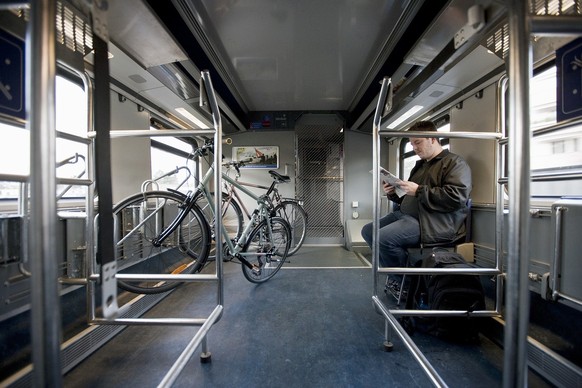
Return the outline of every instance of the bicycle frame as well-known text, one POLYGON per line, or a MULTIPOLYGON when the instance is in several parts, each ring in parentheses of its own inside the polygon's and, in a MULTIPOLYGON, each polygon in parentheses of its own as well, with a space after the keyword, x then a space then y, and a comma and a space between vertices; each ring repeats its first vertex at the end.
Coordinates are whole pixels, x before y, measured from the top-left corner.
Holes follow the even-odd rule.
MULTIPOLYGON (((238 258, 247 267, 252 268, 252 265, 243 257, 251 255, 261 255, 265 256, 270 253, 247 253, 241 252, 246 243, 246 240, 250 233, 257 224, 264 219, 269 219, 268 197, 265 195, 257 195, 237 182, 237 181, 226 174, 222 172, 222 178, 233 186, 237 188, 259 203, 257 209, 255 209, 250 218, 250 222, 246 225, 239 240, 235 242, 229 238, 229 235, 224 224, 221 224, 222 233, 230 254, 238 258)), ((214 174, 214 166, 211 165, 197 187, 196 193, 200 193, 190 202, 189 206, 195 206, 195 202, 199 195, 204 196, 209 202, 213 201, 214 197, 208 188, 208 185, 214 174)), ((270 223, 267 222, 268 233, 273 234, 270 223)), ((214 217, 216 216, 214 207, 210 207, 214 217)))
POLYGON ((224 173, 223 174, 223 181, 225 176, 231 178, 227 181, 235 180, 237 183, 237 185, 228 185, 226 192, 229 196, 234 197, 242 209, 249 220, 251 219, 251 215, 235 188, 238 187, 244 186, 262 189, 267 190, 266 195, 274 208, 283 201, 282 200, 294 201, 300 203, 301 201, 295 198, 285 198, 281 196, 276 188, 277 182, 273 182, 270 187, 261 185, 248 182, 245 182, 238 180, 239 174, 237 174, 236 178, 232 178, 224 173), (269 197, 267 196, 272 195, 269 197))
MULTIPOLYGON (((229 184, 226 192, 232 197, 236 198, 237 203, 238 203, 246 215, 247 219, 251 220, 251 214, 246 207, 240 196, 236 190, 236 185, 229 184)), ((240 185, 262 189, 267 190, 269 189, 269 187, 236 180, 239 186, 240 185)), ((224 180, 224 174, 223 177, 224 180)))

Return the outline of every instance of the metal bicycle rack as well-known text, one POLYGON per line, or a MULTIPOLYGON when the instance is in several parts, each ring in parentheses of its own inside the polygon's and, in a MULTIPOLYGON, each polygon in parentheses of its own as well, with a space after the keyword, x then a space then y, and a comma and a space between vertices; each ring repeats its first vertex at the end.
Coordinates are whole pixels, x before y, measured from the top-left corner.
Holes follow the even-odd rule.
MULTIPOLYGON (((158 386, 170 386, 175 380, 198 347, 202 346, 201 360, 208 360, 210 356, 207 347, 206 336, 213 324, 222 318, 224 295, 223 276, 222 250, 218 249, 216 253, 215 265, 215 272, 211 274, 182 274, 178 275, 158 274, 115 274, 115 279, 127 280, 162 281, 168 280, 186 282, 217 282, 217 302, 212 312, 205 318, 138 318, 96 317, 95 288, 94 280, 100 278, 95 272, 94 263, 92 259, 90 275, 87 280, 87 297, 90 302, 89 323, 103 325, 166 325, 189 326, 201 326, 158 386)), ((111 138, 126 137, 180 136, 197 135, 214 135, 214 162, 217 166, 221 163, 222 147, 222 126, 219 108, 217 100, 208 71, 201 71, 201 90, 206 90, 215 128, 194 130, 160 130, 156 131, 146 130, 123 130, 111 131, 111 138)), ((216 241, 221 241, 222 237, 221 225, 223 220, 219 217, 216 221, 216 241)), ((222 177, 218 168, 214 175, 214 187, 221 187, 222 177)), ((215 213, 220 214, 221 192, 215 196, 215 213)), ((200 103, 204 101, 203 95, 200 103)), ((120 308, 120 312, 124 309, 120 308)))
MULTIPOLYGON (((32 277, 31 281, 40 287, 33 287, 31 300, 32 350, 33 368, 29 368, 35 386, 60 386, 62 382, 61 348, 67 344, 61 344, 58 281, 65 284, 86 286, 88 323, 95 325, 166 325, 201 326, 159 384, 166 387, 173 383, 195 351, 202 345, 202 360, 208 360, 210 355, 207 349, 206 336, 210 329, 222 316, 224 299, 222 251, 217 251, 215 272, 210 274, 183 274, 179 275, 117 274, 115 264, 105 280, 97 271, 94 250, 93 205, 94 197, 92 188, 95 182, 95 162, 98 158, 91 146, 96 133, 90 131, 86 139, 55 131, 52 113, 54 109, 54 99, 46 97, 54 94, 55 63, 54 14, 56 1, 39 2, 30 11, 29 32, 26 45, 33 48, 27 66, 31 79, 27 86, 30 99, 28 127, 40 129, 31 132, 31 146, 33 157, 30 177, 5 176, 1 179, 31 184, 30 200, 31 206, 30 221, 23 220, 23 228, 28 229, 37 237, 29 242, 25 256, 30 256, 30 272, 22 267, 23 274, 32 277), (111 296, 116 297, 116 279, 149 280, 168 280, 170 275, 172 281, 191 282, 212 282, 217 284, 217 304, 207 317, 197 318, 120 318, 126 305, 118 310, 117 303, 111 303, 111 296), (54 198, 57 184, 88 186, 86 205, 86 278, 58 278, 57 265, 50 258, 56 257, 55 246, 52 240, 55 233, 56 223, 52 216, 57 214, 54 198), (54 147, 57 136, 88 145, 87 166, 88 179, 56 178, 54 171, 55 166, 54 147), (103 298, 104 317, 97 317, 96 287, 97 282, 113 284, 113 291, 108 300, 103 298), (40 37, 47 37, 48 45, 40 37)), ((217 99, 209 73, 201 71, 201 102, 207 103, 212 115, 213 128, 195 130, 121 131, 110 131, 110 137, 144 136, 189 136, 214 135, 215 163, 220 164, 222 152, 222 123, 217 99)), ((92 83, 88 76, 80 74, 89 95, 89 106, 93 105, 92 83)), ((106 31, 106 25, 99 22, 99 10, 93 8, 94 30, 106 31)), ((216 241, 222 239, 221 222, 219 217, 216 221, 216 241)), ((220 187, 222 178, 218 169, 213 178, 215 187, 220 187)), ((19 207, 19 214, 27 214, 25 194, 19 207)), ((221 195, 220 190, 215 198, 215 210, 220 211, 221 195)))
MULTIPOLYGON (((385 349, 391 350, 392 328, 411 352, 414 357, 421 365, 424 371, 433 383, 438 386, 447 386, 441 378, 397 320, 396 316, 455 316, 494 317, 499 316, 501 307, 498 299, 494 310, 467 311, 453 310, 422 310, 388 309, 380 299, 377 294, 380 274, 412 274, 416 275, 445 273, 450 274, 466 274, 499 276, 501 272, 500 255, 496 255, 496 263, 495 268, 482 268, 436 269, 401 267, 379 268, 379 228, 374 226, 372 253, 374 276, 374 288, 373 303, 385 318, 385 349)), ((373 180, 373 193, 379 193, 380 138, 389 136, 397 138, 410 137, 421 137, 434 136, 434 132, 425 132, 381 131, 380 128, 383 110, 385 106, 391 106, 391 80, 387 77, 383 79, 374 119, 373 133, 373 175, 378 178, 373 180)), ((500 132, 489 133, 483 132, 441 132, 438 137, 451 138, 489 139, 498 139, 502 136, 500 132)), ((376 195, 374 199, 373 219, 376 226, 379 222, 380 197, 376 195)), ((502 282, 498 280, 497 285, 499 294, 502 282)), ((496 251, 501 249, 500 244, 496 242, 496 251)), ((502 211, 497 217, 503 217, 502 211)))
MULTIPOLYGON (((498 101, 502 101, 499 107, 496 133, 475 132, 439 133, 439 137, 449 138, 492 139, 497 141, 497 159, 501 160, 501 148, 507 143, 509 151, 508 169, 512 173, 507 177, 502 177, 500 162, 496 170, 497 194, 495 252, 495 268, 444 269, 398 268, 379 268, 378 227, 374 228, 374 242, 372 250, 374 281, 373 304, 385 319, 385 346, 391 346, 390 339, 394 330, 435 386, 446 386, 445 382, 399 323, 395 316, 460 316, 495 317, 500 315, 504 282, 506 289, 503 382, 504 387, 527 386, 527 350, 528 342, 527 331, 529 311, 529 296, 527 284, 529 251, 528 252, 530 222, 529 215, 530 182, 529 103, 529 81, 532 65, 529 55, 531 33, 582 33, 582 26, 579 15, 530 15, 529 2, 515 0, 508 3, 509 48, 508 78, 502 77, 498 83, 498 101), (377 296, 379 275, 384 273, 415 274, 458 274, 497 275, 495 310, 471 311, 389 310, 377 296), (506 183, 513 188, 509 193, 507 271, 503 272, 503 252, 501 231, 503 227, 503 188, 506 183), (505 139, 503 94, 509 79, 509 122, 513 131, 511 137, 505 139)), ((379 182, 380 138, 385 136, 398 137, 430 137, 430 132, 418 132, 412 133, 381 130, 382 115, 392 108, 392 82, 388 77, 383 80, 377 104, 373 125, 373 182, 373 222, 378 225, 380 212, 379 182)))

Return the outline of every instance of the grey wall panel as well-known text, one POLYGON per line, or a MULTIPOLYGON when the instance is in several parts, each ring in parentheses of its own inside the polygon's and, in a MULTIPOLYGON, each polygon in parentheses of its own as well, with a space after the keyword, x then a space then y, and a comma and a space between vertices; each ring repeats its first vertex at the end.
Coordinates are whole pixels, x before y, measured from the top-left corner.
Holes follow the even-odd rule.
MULTIPOLYGON (((293 131, 259 131, 247 131, 232 136, 232 145, 223 144, 223 153, 227 161, 232 159, 232 147, 249 146, 279 146, 279 169, 273 169, 284 175, 289 175, 291 179, 291 183, 279 185, 279 192, 285 197, 295 197, 295 135, 293 131)), ((268 173, 268 169, 241 169, 241 181, 257 184, 268 185, 273 181, 268 173)), ((256 202, 241 192, 245 207, 250 211, 256 208, 256 202)), ((256 189, 250 189, 259 195, 265 190, 256 189)))
MULTIPOLYGON (((578 300, 582 300, 582 283, 580 279, 582 275, 582 256, 580 232, 582 228, 582 199, 558 200, 552 207, 552 225, 556 226, 556 208, 561 207, 565 209, 561 213, 561 222, 559 226, 561 231, 554 242, 561 252, 561 262, 557 269, 561 277, 559 282, 560 286, 560 292, 578 300)), ((547 235, 549 240, 552 235, 547 235)))
MULTIPOLYGON (((138 137, 124 137, 111 139, 111 151, 112 179, 113 201, 115 203, 130 195, 140 191, 142 182, 151 178, 151 165, 150 138, 138 137)), ((120 103, 117 93, 111 92, 111 130, 149 130, 149 114, 145 111, 139 112, 136 104, 129 100, 120 103)))
MULTIPOLYGON (((490 204, 495 202, 496 185, 495 178, 495 165, 491 163, 495 158, 497 143, 493 140, 459 139, 451 139, 450 144, 451 151, 463 156, 471 167, 473 178, 473 187, 472 198, 474 204, 483 203, 490 204)), ((451 131, 493 132, 495 128, 495 85, 490 85, 484 89, 481 98, 473 96, 463 101, 462 108, 451 107, 451 131)))

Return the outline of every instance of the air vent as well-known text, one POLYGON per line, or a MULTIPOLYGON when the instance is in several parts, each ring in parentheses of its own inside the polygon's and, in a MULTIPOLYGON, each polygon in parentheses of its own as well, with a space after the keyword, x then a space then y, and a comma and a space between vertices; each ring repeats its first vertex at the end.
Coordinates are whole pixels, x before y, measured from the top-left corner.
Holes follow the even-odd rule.
POLYGON ((565 15, 580 15, 582 12, 582 5, 579 0, 532 0, 530 4, 530 13, 541 16, 554 15, 552 16, 565 15))
POLYGON ((502 59, 505 60, 508 55, 509 45, 509 29, 508 24, 504 24, 502 27, 494 31, 493 34, 486 39, 486 45, 487 49, 502 59))
POLYGON ((57 2, 56 17, 56 40, 70 50, 79 53, 84 56, 92 50, 92 37, 91 28, 86 21, 76 10, 61 2, 57 2))

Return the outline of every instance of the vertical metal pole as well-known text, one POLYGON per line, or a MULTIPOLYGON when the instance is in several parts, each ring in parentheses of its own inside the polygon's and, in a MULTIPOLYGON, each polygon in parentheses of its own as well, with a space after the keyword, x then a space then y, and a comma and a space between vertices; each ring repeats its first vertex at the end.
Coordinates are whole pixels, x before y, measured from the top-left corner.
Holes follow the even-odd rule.
POLYGON ((372 254, 373 276, 373 295, 377 295, 378 285, 379 251, 379 216, 380 212, 379 181, 380 133, 380 127, 387 96, 391 87, 391 78, 385 77, 380 84, 382 84, 373 121, 373 180, 372 184, 373 206, 373 235, 372 254))
MULTIPOLYGON (((504 242, 503 238, 504 224, 504 190, 505 184, 500 184, 499 181, 503 176, 505 179, 503 168, 505 164, 504 155, 502 151, 502 146, 497 140, 496 147, 496 170, 495 174, 496 190, 496 205, 495 222, 496 226, 495 241, 495 257, 496 269, 503 272, 503 262, 504 242)), ((506 129, 506 94, 508 82, 508 76, 506 74, 499 79, 497 86, 496 132, 502 133, 502 139, 507 136, 506 129)), ((503 303, 503 289, 504 279, 501 274, 496 276, 495 307, 495 311, 501 314, 503 303)))
MULTIPOLYGON (((218 103, 209 72, 205 70, 201 72, 201 102, 207 97, 213 120, 213 124, 216 131, 214 135, 214 169, 215 205, 215 214, 221 214, 222 194, 222 176, 221 172, 222 154, 222 122, 218 103), (202 95, 207 92, 207 96, 202 95)), ((221 245, 222 239, 222 223, 223 221, 221 217, 215 217, 215 225, 216 255, 215 259, 218 279, 218 292, 217 301, 218 305, 224 305, 224 300, 223 270, 221 245)))
MULTIPOLYGON (((94 140, 87 148, 87 157, 86 161, 87 177, 93 183, 87 187, 86 212, 86 242, 85 265, 85 276, 87 280, 86 289, 87 317, 88 322, 94 321, 96 317, 96 302, 95 298, 96 290, 96 286, 95 281, 90 279, 97 273, 95 251, 95 218, 94 204, 95 182, 95 159, 94 140)), ((82 77, 87 98, 87 126, 88 132, 95 131, 94 120, 94 106, 93 83, 88 74, 83 73, 82 77)))
POLYGON ((55 155, 56 141, 55 118, 55 77, 56 71, 55 48, 55 30, 56 2, 52 0, 39 0, 31 4, 30 15, 26 37, 26 73, 27 127, 30 131, 31 143, 31 170, 30 174, 31 190, 29 248, 32 278, 31 283, 31 325, 33 373, 33 387, 57 387, 62 385, 60 352, 61 336, 60 302, 58 288, 58 271, 56 247, 54 243, 56 228, 56 166, 55 155))
POLYGON ((503 387, 527 387, 527 329, 529 317, 529 296, 527 284, 527 275, 529 256, 529 239, 530 162, 529 87, 532 58, 529 41, 531 28, 527 6, 529 2, 522 0, 511 0, 509 10, 509 165, 509 230, 506 293, 506 323, 504 336, 505 358, 504 356, 503 387))

